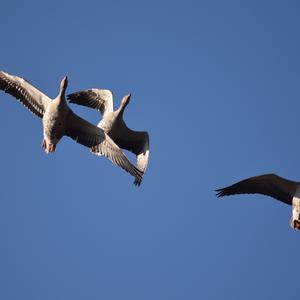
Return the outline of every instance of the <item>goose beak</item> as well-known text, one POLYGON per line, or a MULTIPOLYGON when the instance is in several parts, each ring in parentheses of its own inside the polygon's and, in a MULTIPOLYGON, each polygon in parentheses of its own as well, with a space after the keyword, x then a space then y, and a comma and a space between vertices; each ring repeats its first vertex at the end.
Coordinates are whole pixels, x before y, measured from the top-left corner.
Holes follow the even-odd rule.
POLYGON ((61 84, 61 88, 66 88, 68 85, 68 77, 66 76, 62 79, 61 84))
POLYGON ((124 109, 128 104, 130 101, 131 94, 127 94, 129 95, 125 95, 122 100, 122 105, 124 109))

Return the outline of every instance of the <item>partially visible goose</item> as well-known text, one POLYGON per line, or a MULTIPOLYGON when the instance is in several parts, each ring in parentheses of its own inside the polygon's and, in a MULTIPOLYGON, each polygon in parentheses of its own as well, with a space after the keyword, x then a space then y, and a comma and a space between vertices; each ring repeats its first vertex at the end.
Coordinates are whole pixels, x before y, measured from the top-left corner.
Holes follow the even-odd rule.
POLYGON ((292 216, 290 224, 292 228, 296 230, 300 230, 300 182, 291 181, 281 177, 274 174, 266 174, 258 176, 251 177, 236 183, 230 186, 216 190, 218 198, 219 197, 237 194, 261 194, 269 196, 274 198, 289 205, 292 205, 292 216))
POLYGON ((113 95, 110 90, 102 89, 89 89, 70 94, 67 97, 70 103, 74 103, 96 109, 102 114, 102 118, 97 126, 105 131, 114 141, 119 147, 132 152, 137 156, 137 162, 136 167, 143 172, 146 170, 149 158, 149 136, 147 132, 133 131, 127 127, 123 119, 123 115, 125 108, 129 103, 131 94, 124 96, 118 109, 114 111, 113 108, 113 95))
POLYGON ((4 72, 0 72, 0 89, 13 96, 17 99, 34 114, 43 120, 44 137, 42 145, 46 153, 54 152, 57 144, 61 138, 65 135, 70 137, 77 142, 96 151, 105 156, 114 163, 135 177, 135 183, 139 185, 142 178, 142 172, 132 165, 120 149, 103 130, 81 118, 77 115, 69 108, 65 99, 65 93, 68 83, 67 77, 62 79, 58 96, 54 99, 51 99, 33 86, 27 81, 20 77, 11 75, 4 72))

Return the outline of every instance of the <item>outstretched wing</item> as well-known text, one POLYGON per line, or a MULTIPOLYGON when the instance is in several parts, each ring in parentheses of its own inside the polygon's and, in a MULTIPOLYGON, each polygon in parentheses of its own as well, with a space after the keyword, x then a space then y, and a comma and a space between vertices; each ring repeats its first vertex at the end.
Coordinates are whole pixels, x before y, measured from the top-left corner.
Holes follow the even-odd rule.
POLYGON ((70 94, 67 97, 67 98, 71 104, 72 103, 85 106, 99 110, 102 114, 103 116, 105 113, 112 112, 113 110, 113 96, 111 91, 110 90, 102 89, 87 89, 89 90, 85 90, 70 94))
POLYGON ((297 188, 298 183, 293 181, 288 180, 274 174, 265 174, 259 176, 251 177, 234 184, 230 186, 216 190, 217 194, 215 194, 219 197, 238 194, 261 194, 269 196, 290 205, 292 204, 292 200, 297 188))
MULTIPOLYGON (((113 140, 117 143, 119 147, 127 150, 132 152, 136 155, 137 159, 137 163, 136 167, 143 172, 145 172, 148 165, 149 157, 150 153, 149 142, 149 136, 147 132, 142 132, 134 131, 126 127, 125 126, 120 134, 111 136, 113 140)), ((137 184, 141 184, 136 182, 135 182, 137 184)))
POLYGON ((131 164, 130 162, 121 150, 113 141, 103 130, 81 118, 71 111, 67 120, 66 130, 65 134, 73 139, 77 142, 87 147, 92 148, 94 153, 95 152, 98 154, 103 155, 113 162, 116 165, 120 167, 133 176, 138 183, 141 180, 143 173, 131 164))
POLYGON ((51 99, 29 83, 29 82, 22 78, 17 76, 11 75, 5 72, 1 71, 0 74, 0 89, 7 93, 8 93, 17 99, 30 111, 34 114, 41 118, 43 117, 46 108, 51 101, 51 99))

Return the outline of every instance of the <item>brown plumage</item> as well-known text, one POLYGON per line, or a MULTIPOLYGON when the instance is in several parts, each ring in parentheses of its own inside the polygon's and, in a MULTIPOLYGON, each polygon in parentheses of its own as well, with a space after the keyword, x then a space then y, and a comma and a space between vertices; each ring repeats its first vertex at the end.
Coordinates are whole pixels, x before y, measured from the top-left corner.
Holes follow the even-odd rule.
POLYGON ((295 229, 300 230, 300 182, 291 181, 281 177, 275 174, 265 174, 259 176, 251 177, 224 188, 218 189, 216 191, 216 195, 220 197, 239 194, 260 194, 272 197, 282 202, 293 206, 293 214, 291 222, 291 226, 295 229))
POLYGON ((0 72, 0 89, 16 98, 28 109, 37 116, 42 119, 43 123, 44 137, 42 145, 47 153, 55 151, 57 144, 63 136, 68 136, 77 142, 87 147, 91 148, 98 153, 105 156, 115 164, 131 174, 137 182, 140 182, 143 173, 132 165, 120 149, 103 130, 81 118, 70 109, 65 99, 65 93, 68 83, 67 76, 61 81, 59 93, 55 99, 50 98, 41 92, 24 79, 20 77, 11 75, 5 72, 0 72))
MULTIPOLYGON (((131 94, 124 96, 118 109, 114 111, 113 108, 113 96, 111 90, 99 89, 88 89, 68 95, 67 98, 70 103, 81 105, 96 109, 101 112, 102 118, 97 126, 105 131, 119 147, 132 152, 136 155, 137 159, 136 167, 144 173, 148 165, 150 149, 149 148, 149 136, 147 132, 143 131, 134 131, 128 128, 123 119, 123 113, 130 100, 131 94)), ((135 180, 135 184, 139 184, 142 182, 135 180)))

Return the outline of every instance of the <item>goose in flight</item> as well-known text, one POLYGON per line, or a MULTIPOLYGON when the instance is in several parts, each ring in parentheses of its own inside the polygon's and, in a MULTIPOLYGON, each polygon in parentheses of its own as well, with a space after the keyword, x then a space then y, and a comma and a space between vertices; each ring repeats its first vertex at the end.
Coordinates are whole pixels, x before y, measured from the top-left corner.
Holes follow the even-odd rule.
POLYGON ((46 153, 54 152, 57 144, 63 136, 67 136, 79 143, 106 157, 114 163, 135 177, 135 184, 139 185, 142 179, 142 172, 133 166, 120 149, 113 141, 103 130, 81 118, 70 109, 65 99, 65 93, 68 83, 67 77, 63 78, 60 84, 60 88, 58 96, 54 99, 48 97, 24 79, 20 77, 11 75, 0 70, 0 89, 16 98, 30 111, 37 116, 42 119, 43 127, 43 141, 42 146, 46 153))
POLYGON ((233 195, 238 194, 260 194, 272 197, 282 202, 292 206, 292 216, 290 224, 292 228, 296 230, 300 230, 300 182, 291 181, 281 177, 274 174, 265 174, 259 176, 251 177, 224 188, 218 189, 216 191, 218 197, 233 195))
POLYGON ((136 167, 144 173, 147 167, 149 158, 149 136, 147 132, 133 131, 127 127, 123 119, 123 114, 126 107, 129 104, 131 95, 124 96, 118 109, 116 110, 113 109, 113 95, 110 90, 102 89, 89 89, 70 94, 67 97, 70 103, 86 106, 98 110, 102 114, 102 118, 97 126, 105 131, 119 147, 132 152, 136 155, 137 159, 136 167))

